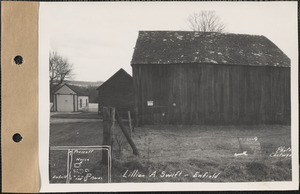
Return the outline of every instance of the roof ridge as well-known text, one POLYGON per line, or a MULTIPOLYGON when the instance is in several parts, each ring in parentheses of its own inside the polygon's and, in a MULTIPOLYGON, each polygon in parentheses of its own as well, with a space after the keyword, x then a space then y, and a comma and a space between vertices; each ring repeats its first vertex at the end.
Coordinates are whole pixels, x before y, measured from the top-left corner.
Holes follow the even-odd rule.
POLYGON ((64 86, 66 86, 73 91, 73 92, 77 94, 77 93, 72 87, 71 88, 69 84, 65 83, 64 83, 58 87, 54 92, 55 93, 59 90, 64 86))
POLYGON ((140 31, 137 40, 130 65, 137 64, 172 64, 195 63, 224 64, 229 64, 253 66, 255 65, 262 66, 273 66, 290 67, 290 60, 286 54, 276 45, 264 35, 242 34, 229 33, 209 32, 185 31, 140 31))
POLYGON ((196 31, 180 30, 140 30, 139 33, 156 32, 172 32, 176 33, 174 32, 190 33, 203 33, 203 34, 205 33, 210 34, 208 33, 212 34, 214 33, 216 34, 233 35, 240 35, 251 36, 266 37, 263 35, 251 34, 239 33, 223 32, 206 32, 196 31))
POLYGON ((104 87, 109 80, 110 80, 118 74, 118 73, 123 72, 125 73, 132 78, 133 77, 122 68, 121 68, 111 76, 98 87, 97 89, 98 91, 100 87, 104 87))

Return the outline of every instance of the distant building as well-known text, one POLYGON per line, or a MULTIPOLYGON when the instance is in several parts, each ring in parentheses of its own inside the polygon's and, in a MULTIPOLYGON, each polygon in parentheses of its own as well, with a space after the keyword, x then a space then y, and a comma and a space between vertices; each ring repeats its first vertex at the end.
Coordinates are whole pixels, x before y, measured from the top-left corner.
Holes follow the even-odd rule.
POLYGON ((277 46, 264 36, 205 32, 179 31, 140 31, 137 40, 131 64, 133 71, 133 79, 135 95, 135 106, 141 124, 152 123, 205 124, 270 124, 279 123, 290 124, 291 115, 290 84, 290 60, 277 46))
POLYGON ((99 108, 98 109, 101 113, 101 111, 104 106, 113 107, 114 107, 120 112, 128 111, 133 109, 134 99, 133 90, 133 86, 132 77, 122 68, 118 71, 100 86, 97 88, 98 92, 98 104, 99 108))
POLYGON ((64 84, 55 91, 53 97, 53 111, 70 112, 84 111, 88 111, 89 107, 89 101, 88 90, 82 87, 75 86, 66 84, 64 84))

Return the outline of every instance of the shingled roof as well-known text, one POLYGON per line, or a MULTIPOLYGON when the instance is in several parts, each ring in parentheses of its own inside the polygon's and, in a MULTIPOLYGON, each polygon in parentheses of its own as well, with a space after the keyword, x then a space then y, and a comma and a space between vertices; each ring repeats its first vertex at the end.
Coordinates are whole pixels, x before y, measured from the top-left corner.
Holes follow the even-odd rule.
POLYGON ((139 64, 184 64, 195 63, 218 64, 265 66, 273 66, 290 67, 290 60, 277 46, 264 36, 223 33, 205 32, 183 31, 140 31, 139 34, 131 63, 132 65, 139 64))
POLYGON ((122 68, 119 70, 107 80, 101 85, 96 89, 99 90, 100 90, 108 88, 113 89, 117 87, 118 88, 122 83, 123 82, 132 82, 132 77, 122 68))
POLYGON ((68 84, 64 83, 64 84, 57 86, 54 90, 55 92, 54 93, 64 86, 66 86, 70 88, 72 90, 79 96, 89 96, 89 89, 86 87, 82 87, 68 84))
POLYGON ((72 90, 76 93, 77 93, 78 96, 89 96, 89 89, 86 87, 82 87, 68 84, 64 84, 66 85, 72 90))
POLYGON ((99 91, 98 100, 100 106, 110 106, 115 107, 119 110, 122 109, 129 110, 133 107, 134 103, 133 86, 133 80, 131 76, 122 68, 119 70, 100 86, 96 89, 99 91))

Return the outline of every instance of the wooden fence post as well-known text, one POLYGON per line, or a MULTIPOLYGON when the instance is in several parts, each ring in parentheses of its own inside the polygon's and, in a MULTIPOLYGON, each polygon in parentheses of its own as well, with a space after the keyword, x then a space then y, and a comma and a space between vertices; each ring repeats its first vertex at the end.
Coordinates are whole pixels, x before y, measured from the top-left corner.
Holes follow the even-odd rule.
POLYGON ((135 120, 134 118, 135 123, 134 121, 135 127, 137 127, 139 126, 139 124, 138 112, 138 108, 136 106, 134 109, 135 120))
MULTIPOLYGON (((103 107, 103 145, 106 145, 111 147, 111 151, 112 153, 113 139, 114 128, 115 114, 115 108, 111 107, 103 107)), ((107 164, 108 162, 108 154, 106 150, 103 150, 102 155, 102 163, 107 164)))
POLYGON ((131 116, 130 111, 128 111, 128 115, 129 127, 130 133, 130 137, 132 137, 132 129, 131 116))
POLYGON ((139 153, 135 145, 130 136, 126 130, 126 128, 125 128, 120 116, 119 115, 117 111, 116 114, 116 119, 122 131, 131 147, 133 151, 134 156, 135 155, 139 155, 139 153))

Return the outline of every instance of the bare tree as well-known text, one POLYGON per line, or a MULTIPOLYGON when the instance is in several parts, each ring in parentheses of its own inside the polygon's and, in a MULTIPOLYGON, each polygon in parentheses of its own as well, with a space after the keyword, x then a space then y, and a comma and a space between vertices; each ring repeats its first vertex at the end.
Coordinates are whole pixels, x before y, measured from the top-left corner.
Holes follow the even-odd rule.
POLYGON ((199 11, 201 12, 191 14, 188 18, 187 21, 187 22, 189 26, 193 31, 210 32, 223 32, 225 28, 225 26, 221 21, 220 17, 216 15, 215 11, 199 11))
POLYGON ((53 51, 49 53, 49 76, 50 92, 50 96, 52 93, 54 88, 59 85, 62 84, 65 79, 70 78, 71 78, 73 67, 74 66, 70 63, 69 63, 68 59, 60 55, 55 51, 53 51))

